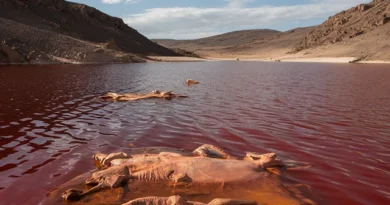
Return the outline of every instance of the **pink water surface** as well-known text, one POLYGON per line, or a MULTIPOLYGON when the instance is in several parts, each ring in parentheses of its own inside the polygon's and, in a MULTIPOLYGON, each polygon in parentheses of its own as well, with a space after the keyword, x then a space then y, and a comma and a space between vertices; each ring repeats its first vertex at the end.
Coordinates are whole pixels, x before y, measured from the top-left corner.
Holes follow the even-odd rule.
POLYGON ((36 66, 9 66, 0 68, 0 204, 37 204, 44 199, 47 192, 77 175, 92 169, 91 154, 99 152, 127 151, 131 142, 137 147, 154 146, 166 146, 191 150, 204 143, 214 144, 237 156, 242 156, 244 151, 275 152, 284 160, 311 163, 310 168, 289 173, 289 178, 297 183, 307 184, 318 204, 363 204, 368 205, 389 204, 390 200, 390 65, 378 65, 291 63, 228 62, 203 62, 199 63, 162 63, 140 64, 36 66), (125 92, 148 92, 155 89, 170 90, 190 96, 185 99, 143 101, 119 103, 105 102, 95 98, 108 91, 125 92), (188 87, 183 83, 188 77, 201 81, 199 85, 188 87))

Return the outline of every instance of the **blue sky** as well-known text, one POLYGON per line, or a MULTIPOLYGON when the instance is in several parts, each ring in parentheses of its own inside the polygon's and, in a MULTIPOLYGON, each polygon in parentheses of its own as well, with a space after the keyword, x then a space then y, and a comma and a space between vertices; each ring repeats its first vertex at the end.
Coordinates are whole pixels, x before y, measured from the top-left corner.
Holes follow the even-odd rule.
POLYGON ((236 30, 268 28, 284 31, 297 27, 309 26, 319 24, 326 20, 328 17, 338 12, 356 5, 369 2, 371 0, 72 0, 72 1, 89 5, 113 16, 121 17, 130 26, 136 29, 141 33, 150 38, 194 39, 218 34, 236 30))

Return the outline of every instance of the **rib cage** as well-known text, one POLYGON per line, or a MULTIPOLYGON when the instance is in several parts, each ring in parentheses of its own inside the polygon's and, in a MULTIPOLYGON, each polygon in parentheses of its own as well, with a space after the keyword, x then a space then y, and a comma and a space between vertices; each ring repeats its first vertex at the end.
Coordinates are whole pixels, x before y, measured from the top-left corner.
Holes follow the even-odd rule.
POLYGON ((133 173, 134 177, 138 180, 148 181, 167 180, 169 180, 171 175, 174 172, 170 170, 167 171, 166 167, 156 166, 158 167, 151 168, 146 170, 133 173))

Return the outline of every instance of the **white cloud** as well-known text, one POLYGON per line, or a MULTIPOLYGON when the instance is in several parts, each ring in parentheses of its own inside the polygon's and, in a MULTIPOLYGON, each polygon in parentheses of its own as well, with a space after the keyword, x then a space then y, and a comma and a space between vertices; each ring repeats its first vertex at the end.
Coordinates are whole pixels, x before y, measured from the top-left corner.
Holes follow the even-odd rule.
POLYGON ((102 0, 102 3, 110 4, 114 4, 119 3, 123 0, 102 0))
POLYGON ((124 2, 129 3, 131 4, 140 2, 142 0, 127 0, 124 2))
POLYGON ((137 3, 141 0, 102 0, 102 3, 111 4, 115 4, 123 2, 128 3, 132 3, 130 4, 135 3, 137 3))
POLYGON ((227 7, 232 8, 240 8, 244 7, 246 3, 254 1, 252 0, 226 0, 224 1, 228 2, 227 7))
POLYGON ((309 4, 289 6, 264 6, 253 8, 244 8, 245 4, 249 0, 229 0, 225 8, 199 8, 191 7, 183 8, 179 7, 171 8, 159 8, 147 9, 144 13, 134 14, 124 18, 125 22, 143 34, 150 38, 163 38, 186 39, 205 37, 227 31, 239 30, 251 28, 274 28, 278 26, 289 27, 295 27, 297 22, 313 22, 313 20, 321 21, 338 12, 356 5, 360 3, 368 2, 370 0, 314 0, 309 4))

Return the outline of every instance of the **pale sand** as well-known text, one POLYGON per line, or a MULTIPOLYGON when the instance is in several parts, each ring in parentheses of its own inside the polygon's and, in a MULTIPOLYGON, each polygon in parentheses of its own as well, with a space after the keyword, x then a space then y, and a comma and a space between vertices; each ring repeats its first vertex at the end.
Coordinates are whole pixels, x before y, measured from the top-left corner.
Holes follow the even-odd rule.
MULTIPOLYGON (((233 58, 229 57, 223 58, 221 57, 217 58, 211 57, 206 58, 211 60, 218 61, 249 61, 270 62, 303 62, 324 63, 350 63, 358 58, 352 57, 301 57, 292 57, 270 58, 250 58, 242 57, 244 58, 237 57, 239 58, 233 58)), ((372 61, 370 60, 366 61, 362 60, 364 61, 353 62, 355 63, 366 64, 390 64, 390 61, 383 61, 385 60, 372 61)))
MULTIPOLYGON (((193 62, 216 61, 248 61, 271 62, 302 62, 325 63, 350 63, 358 58, 352 57, 305 57, 289 56, 285 56, 278 58, 256 58, 253 56, 247 57, 249 56, 239 56, 233 59, 231 56, 223 57, 208 57, 204 58, 186 57, 178 57, 156 56, 149 56, 148 62, 193 62)), ((354 63, 383 64, 390 64, 390 61, 359 61, 354 63)))
POLYGON ((173 56, 148 56, 148 62, 196 62, 209 61, 213 61, 210 59, 200 58, 180 56, 179 57, 173 56))
POLYGON ((373 61, 360 61, 356 63, 371 64, 390 64, 390 61, 382 61, 384 60, 380 61, 376 60, 378 61, 371 60, 373 61))
POLYGON ((291 58, 281 59, 281 62, 310 62, 327 63, 348 63, 357 59, 353 57, 322 57, 320 58, 291 58))
POLYGON ((355 60, 357 58, 351 57, 338 57, 330 58, 332 57, 314 58, 306 58, 288 57, 280 58, 207 58, 212 60, 227 61, 255 61, 274 62, 308 62, 327 63, 348 63, 351 61, 355 60))

